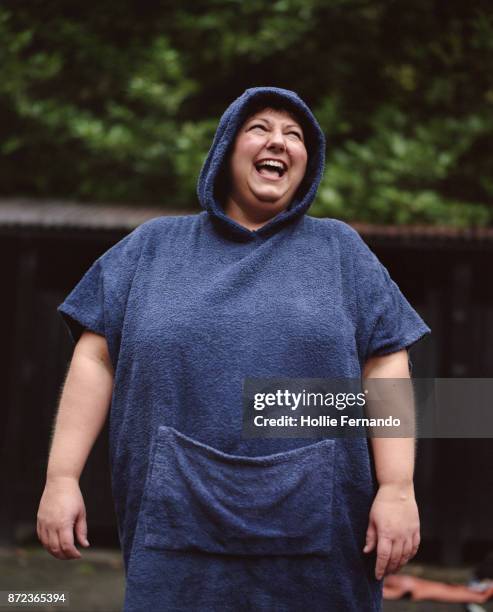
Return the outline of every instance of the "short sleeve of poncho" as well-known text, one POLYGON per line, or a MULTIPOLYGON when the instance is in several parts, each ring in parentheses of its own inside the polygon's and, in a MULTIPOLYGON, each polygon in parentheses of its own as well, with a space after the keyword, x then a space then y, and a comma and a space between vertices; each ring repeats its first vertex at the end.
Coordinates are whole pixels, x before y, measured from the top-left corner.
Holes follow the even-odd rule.
POLYGON ((100 256, 91 266, 57 309, 66 325, 74 344, 78 341, 84 330, 89 330, 106 337, 111 354, 114 358, 118 354, 121 338, 121 334, 129 292, 131 287, 142 248, 143 237, 148 223, 141 225, 100 256))
POLYGON ((354 293, 356 305, 356 341, 360 358, 363 363, 372 356, 383 356, 411 346, 431 330, 416 311, 410 304, 397 285, 391 278, 387 269, 354 229, 344 223, 343 238, 348 249, 353 273, 354 293))

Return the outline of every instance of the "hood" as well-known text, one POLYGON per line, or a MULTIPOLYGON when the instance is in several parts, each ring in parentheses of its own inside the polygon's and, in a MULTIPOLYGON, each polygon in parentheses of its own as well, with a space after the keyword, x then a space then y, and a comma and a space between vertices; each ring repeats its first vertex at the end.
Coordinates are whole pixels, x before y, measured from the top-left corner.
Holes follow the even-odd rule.
POLYGON ((287 222, 304 214, 313 201, 323 174, 325 157, 325 137, 313 113, 300 97, 294 91, 273 87, 257 87, 248 89, 239 97, 231 103, 220 119, 213 141, 200 173, 197 188, 198 197, 202 206, 209 214, 214 222, 232 238, 247 240, 253 239, 258 235, 266 235, 276 230, 287 222), (229 156, 237 133, 247 117, 251 106, 264 99, 269 106, 269 101, 282 102, 286 110, 291 110, 299 119, 303 128, 308 156, 307 166, 304 178, 289 207, 278 214, 260 228, 254 231, 244 227, 226 215, 223 209, 221 192, 229 156))

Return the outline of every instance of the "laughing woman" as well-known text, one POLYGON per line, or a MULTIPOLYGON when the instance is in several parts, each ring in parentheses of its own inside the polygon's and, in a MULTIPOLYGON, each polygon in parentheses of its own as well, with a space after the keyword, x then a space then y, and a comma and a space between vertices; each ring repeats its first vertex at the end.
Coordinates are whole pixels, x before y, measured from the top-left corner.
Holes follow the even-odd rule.
POLYGON ((419 521, 413 486, 414 445, 412 439, 334 438, 315 442, 304 439, 243 439, 242 434, 242 391, 244 378, 312 378, 409 377, 408 348, 430 331, 399 290, 384 267, 350 226, 334 219, 316 219, 305 214, 316 194, 324 168, 325 137, 310 109, 293 91, 267 87, 248 89, 224 112, 198 181, 198 196, 204 211, 196 215, 156 218, 140 226, 99 258, 58 308, 76 345, 59 407, 44 493, 38 515, 38 534, 45 547, 60 560, 80 557, 73 540, 87 547, 85 511, 78 480, 93 443, 110 411, 110 451, 113 491, 126 573, 125 611, 193 611, 376 611, 381 609, 382 576, 399 568, 415 554, 419 543, 419 521))

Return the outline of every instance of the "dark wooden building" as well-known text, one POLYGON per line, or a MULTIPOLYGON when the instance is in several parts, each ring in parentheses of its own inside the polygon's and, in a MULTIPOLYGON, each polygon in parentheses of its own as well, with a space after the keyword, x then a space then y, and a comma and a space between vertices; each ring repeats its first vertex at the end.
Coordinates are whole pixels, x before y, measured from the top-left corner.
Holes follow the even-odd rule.
MULTIPOLYGON (((36 511, 43 487, 51 428, 62 385, 73 347, 56 309, 95 259, 123 236, 148 218, 175 213, 157 208, 17 200, 0 200, 0 243, 3 293, 0 305, 3 325, 2 363, 4 398, 0 416, 3 459, 1 463, 1 538, 4 543, 19 543, 35 536, 36 511)), ((412 348, 413 377, 489 377, 493 369, 493 290, 488 273, 493 260, 493 229, 461 230, 431 227, 387 227, 353 224, 388 269, 404 294, 432 329, 432 334, 412 348)), ((490 503, 493 499, 493 442, 489 439, 440 439, 419 441, 416 471, 416 490, 420 508, 423 539, 418 559, 451 563, 478 561, 493 545, 493 526, 490 503)), ((85 496, 91 542, 96 545, 118 545, 110 491, 107 455, 107 434, 106 429, 95 446, 80 483, 85 496)))

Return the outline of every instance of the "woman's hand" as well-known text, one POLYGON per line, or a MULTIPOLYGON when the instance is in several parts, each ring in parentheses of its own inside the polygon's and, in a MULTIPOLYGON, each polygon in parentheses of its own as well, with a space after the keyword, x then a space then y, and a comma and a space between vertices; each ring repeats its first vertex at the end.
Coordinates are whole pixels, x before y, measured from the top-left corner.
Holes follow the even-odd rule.
POLYGON ((380 486, 371 508, 369 518, 369 523, 366 535, 366 544, 362 552, 369 553, 377 546, 377 559, 375 573, 376 579, 381 579, 385 575, 396 572, 410 560, 417 552, 420 541, 420 530, 419 515, 414 493, 414 488, 412 483, 403 485, 391 484, 384 484, 380 486))
POLYGON ((37 519, 37 530, 38 536, 44 547, 49 553, 61 560, 80 559, 81 555, 74 544, 74 529, 79 543, 85 547, 90 546, 87 537, 87 530, 85 504, 81 493, 77 479, 70 477, 60 477, 47 480, 40 504, 37 519))

